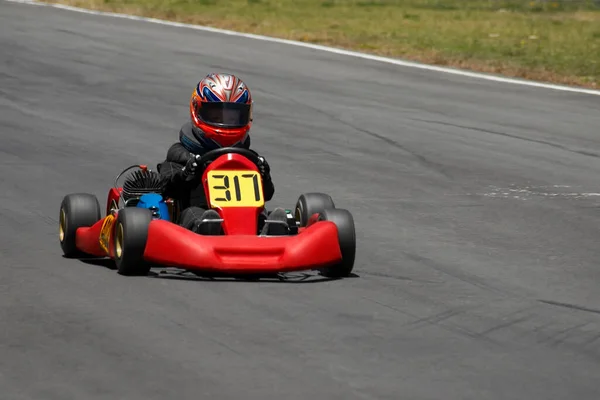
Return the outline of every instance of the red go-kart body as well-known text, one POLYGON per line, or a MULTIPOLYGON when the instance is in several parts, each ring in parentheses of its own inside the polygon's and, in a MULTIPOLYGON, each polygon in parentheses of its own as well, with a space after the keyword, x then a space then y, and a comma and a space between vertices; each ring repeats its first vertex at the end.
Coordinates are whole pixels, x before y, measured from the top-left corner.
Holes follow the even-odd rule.
POLYGON ((288 215, 288 221, 270 221, 268 217, 264 224, 287 224, 286 234, 272 235, 261 233, 260 216, 265 208, 261 176, 255 162, 242 151, 231 151, 219 156, 204 169, 201 178, 209 206, 220 215, 221 234, 215 235, 202 235, 187 229, 173 222, 178 214, 176 203, 171 199, 165 199, 163 209, 168 209, 169 216, 156 217, 158 208, 123 205, 123 187, 116 186, 109 191, 105 217, 100 218, 98 201, 92 195, 78 194, 66 196, 61 207, 61 245, 66 255, 78 253, 115 259, 120 273, 127 275, 146 274, 151 267, 164 266, 180 268, 200 275, 223 274, 239 275, 250 274, 255 275, 304 270, 321 270, 325 276, 348 276, 353 267, 355 246, 354 224, 349 212, 335 207, 330 197, 320 193, 303 194, 296 205, 295 216, 288 215))

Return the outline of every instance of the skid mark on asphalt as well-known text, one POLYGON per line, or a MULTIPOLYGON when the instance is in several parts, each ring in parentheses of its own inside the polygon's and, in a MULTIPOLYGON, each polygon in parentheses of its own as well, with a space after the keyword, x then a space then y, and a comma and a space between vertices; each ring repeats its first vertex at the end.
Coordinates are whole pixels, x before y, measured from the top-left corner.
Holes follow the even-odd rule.
POLYGON ((503 344, 485 335, 473 330, 462 324, 456 324, 451 322, 451 319, 479 307, 464 307, 462 308, 457 308, 449 309, 437 314, 423 318, 418 319, 405 326, 408 331, 421 330, 426 325, 432 325, 447 330, 456 334, 464 335, 469 338, 500 346, 503 344))
POLYGON ((376 280, 380 290, 377 295, 366 292, 359 297, 401 315, 405 320, 400 323, 398 331, 400 335, 408 336, 410 332, 431 331, 432 328, 452 333, 458 336, 474 340, 479 343, 502 349, 514 348, 520 351, 533 351, 538 348, 567 350, 589 358, 595 361, 600 360, 600 310, 514 295, 500 291, 489 291, 487 285, 479 285, 475 282, 477 288, 485 290, 478 295, 464 290, 464 284, 471 285, 470 281, 462 279, 454 283, 448 282, 435 285, 420 285, 415 288, 414 281, 408 279, 389 281, 384 276, 370 275, 363 279, 376 280), (449 291, 455 292, 456 297, 449 301, 445 294, 449 291))
POLYGON ((321 110, 313 109, 324 114, 336 122, 349 127, 356 131, 380 140, 412 156, 422 165, 449 179, 453 178, 447 173, 447 168, 440 164, 436 163, 401 144, 385 136, 357 126, 334 116, 321 110))
MULTIPOLYGON (((481 331, 479 335, 486 336, 495 331, 512 327, 513 325, 517 325, 523 322, 525 322, 529 320, 532 316, 531 314, 526 315, 526 316, 514 319, 510 319, 506 322, 493 326, 487 329, 482 332, 481 331)), ((521 310, 515 312, 515 314, 520 313, 523 311, 521 310)))
POLYGON ((404 325, 405 328, 413 325, 413 329, 403 329, 405 334, 411 331, 423 329, 424 326, 435 326, 435 327, 451 333, 471 339, 480 340, 495 345, 500 345, 500 343, 479 334, 462 326, 449 323, 445 324, 442 322, 461 313, 466 312, 469 308, 461 309, 450 309, 429 317, 421 318, 414 313, 369 297, 361 296, 362 299, 386 308, 416 320, 404 325), (418 326, 420 324, 423 326, 418 326))
POLYGON ((566 146, 547 141, 534 139, 512 134, 477 127, 432 120, 410 118, 415 121, 454 127, 462 129, 474 130, 479 132, 492 134, 516 139, 528 142, 546 145, 555 148, 586 156, 597 158, 600 158, 600 154, 595 153, 585 150, 572 149, 566 146))
POLYGON ((572 336, 578 336, 582 333, 576 331, 580 331, 580 328, 590 325, 590 322, 586 322, 579 324, 575 325, 556 331, 549 335, 547 339, 540 341, 540 344, 546 344, 552 346, 550 347, 555 347, 569 339, 572 336), (569 332, 576 332, 570 335, 569 332))
POLYGON ((504 315, 495 315, 494 311, 500 303, 501 307, 509 301, 494 301, 476 306, 446 309, 425 317, 419 317, 413 313, 409 312, 394 304, 386 304, 375 299, 363 298, 381 306, 412 317, 414 321, 402 325, 402 334, 407 336, 408 332, 420 331, 434 327, 496 347, 507 348, 515 348, 525 350, 536 347, 552 349, 564 348, 595 360, 600 360, 600 321, 575 316, 566 312, 557 313, 543 306, 539 306, 531 303, 527 306, 521 304, 516 310, 510 311, 504 315))
POLYGON ((323 115, 337 123, 352 129, 358 132, 379 140, 387 144, 408 154, 418 161, 418 163, 448 179, 452 178, 447 172, 447 168, 423 156, 390 138, 375 132, 360 127, 355 124, 348 122, 343 119, 325 111, 321 108, 313 106, 295 99, 285 98, 289 101, 309 109, 313 112, 323 115))
POLYGON ((600 314, 600 310, 586 307, 582 306, 565 303, 552 301, 550 300, 539 300, 540 302, 551 305, 556 306, 572 309, 591 313, 600 314))
POLYGON ((401 251, 402 254, 409 259, 415 262, 426 266, 444 274, 479 288, 502 295, 507 295, 509 294, 507 290, 498 288, 487 283, 482 279, 471 274, 463 273, 449 266, 445 266, 433 260, 423 256, 404 251, 401 251))

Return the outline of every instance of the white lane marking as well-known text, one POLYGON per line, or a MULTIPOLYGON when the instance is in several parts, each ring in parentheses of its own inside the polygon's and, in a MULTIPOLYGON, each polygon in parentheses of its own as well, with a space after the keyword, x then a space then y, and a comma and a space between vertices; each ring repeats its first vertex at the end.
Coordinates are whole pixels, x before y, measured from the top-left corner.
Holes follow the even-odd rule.
POLYGON ((234 31, 219 29, 206 26, 181 23, 139 16, 91 10, 59 4, 38 2, 33 0, 3 0, 10 2, 41 6, 50 7, 94 15, 107 16, 132 20, 148 22, 169 26, 186 28, 258 40, 302 47, 343 55, 407 67, 444 73, 485 80, 501 83, 505 83, 570 92, 587 94, 600 96, 600 90, 595 90, 530 81, 490 75, 480 73, 400 60, 340 49, 314 44, 234 31))
POLYGON ((490 186, 490 191, 482 193, 475 193, 475 195, 496 198, 510 198, 524 200, 535 197, 560 198, 583 199, 593 197, 599 197, 600 193, 590 192, 576 192, 568 191, 562 192, 548 189, 568 188, 571 186, 565 185, 554 185, 550 187, 546 186, 530 186, 520 187, 516 185, 511 185, 511 187, 506 188, 502 188, 494 186, 490 186))

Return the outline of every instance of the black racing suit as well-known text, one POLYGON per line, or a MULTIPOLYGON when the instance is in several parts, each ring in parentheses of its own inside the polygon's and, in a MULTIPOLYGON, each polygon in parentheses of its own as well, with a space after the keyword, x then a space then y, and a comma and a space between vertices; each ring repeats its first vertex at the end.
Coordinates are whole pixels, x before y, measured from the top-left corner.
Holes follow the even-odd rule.
MULTIPOLYGON (((164 195, 177 201, 180 214, 178 224, 190 229, 197 218, 199 218, 208 207, 208 203, 200 177, 193 178, 185 173, 184 168, 190 159, 195 155, 202 155, 213 149, 207 142, 202 140, 196 128, 189 122, 182 126, 179 134, 180 140, 169 148, 165 161, 157 165, 157 170, 163 178, 165 183, 164 195)), ((274 194, 274 186, 271 178, 269 165, 265 162, 265 168, 261 171, 265 201, 271 200, 274 194)), ((250 146, 250 138, 249 135, 242 145, 247 150, 250 146)), ((199 164, 197 172, 201 173, 199 164)))

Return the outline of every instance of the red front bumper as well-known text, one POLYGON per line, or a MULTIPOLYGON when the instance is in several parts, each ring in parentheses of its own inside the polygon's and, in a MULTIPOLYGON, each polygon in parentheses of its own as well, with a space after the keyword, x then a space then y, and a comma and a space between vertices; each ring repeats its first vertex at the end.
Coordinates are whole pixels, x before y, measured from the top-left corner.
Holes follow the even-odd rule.
POLYGON ((201 236, 172 223, 160 220, 155 220, 150 223, 144 257, 148 261, 155 263, 187 269, 208 272, 231 273, 270 273, 313 269, 330 265, 341 260, 341 256, 336 225, 328 221, 321 221, 303 230, 299 235, 279 237, 261 237, 249 235, 215 236, 201 236))

